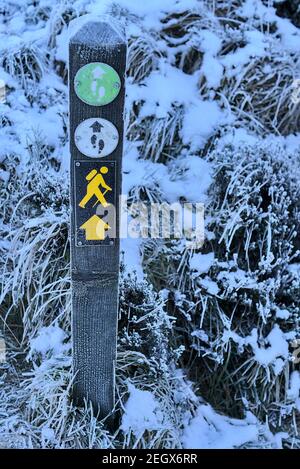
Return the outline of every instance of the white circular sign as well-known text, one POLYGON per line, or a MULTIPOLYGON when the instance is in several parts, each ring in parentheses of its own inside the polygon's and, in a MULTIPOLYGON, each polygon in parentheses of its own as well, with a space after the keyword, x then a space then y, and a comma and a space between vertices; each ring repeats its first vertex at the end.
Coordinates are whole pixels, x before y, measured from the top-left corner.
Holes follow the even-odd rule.
POLYGON ((105 157, 109 155, 114 151, 118 144, 119 138, 118 130, 116 128, 110 121, 102 118, 90 118, 80 123, 76 128, 74 137, 76 146, 80 152, 86 156, 93 158, 105 157))

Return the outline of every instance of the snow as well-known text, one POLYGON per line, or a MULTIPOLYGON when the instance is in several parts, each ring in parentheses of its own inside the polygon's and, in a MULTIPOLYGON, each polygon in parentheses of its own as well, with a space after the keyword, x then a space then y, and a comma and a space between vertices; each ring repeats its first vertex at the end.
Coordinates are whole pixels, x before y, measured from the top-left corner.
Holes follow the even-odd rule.
POLYGON ((125 32, 122 23, 107 13, 109 6, 111 6, 113 2, 110 0, 103 0, 102 2, 97 4, 97 11, 93 13, 89 13, 76 18, 71 21, 68 26, 68 41, 77 34, 79 30, 89 23, 101 22, 105 22, 109 24, 113 29, 122 41, 125 39, 125 32))
POLYGON ((297 28, 286 19, 277 19, 277 27, 280 34, 282 43, 285 49, 297 54, 299 53, 300 43, 300 33, 298 28, 297 28))
POLYGON ((3 181, 7 183, 9 181, 10 173, 7 171, 3 171, 5 170, 0 169, 0 179, 3 181))
POLYGON ((199 273, 204 273, 208 271, 210 269, 214 262, 214 253, 212 252, 213 253, 204 254, 200 253, 194 254, 190 261, 190 265, 191 269, 195 269, 199 273))
POLYGON ((266 347, 261 347, 257 345, 258 337, 258 333, 256 329, 252 331, 251 338, 251 345, 253 349, 255 358, 258 363, 264 366, 267 366, 272 363, 275 362, 278 357, 287 358, 289 354, 288 347, 288 343, 282 331, 276 323, 273 328, 265 340, 266 347))
POLYGON ((67 334, 60 327, 52 325, 54 326, 43 327, 40 329, 37 336, 31 340, 30 345, 30 350, 28 355, 28 359, 29 358, 36 354, 41 354, 43 358, 47 356, 48 352, 51 352, 51 355, 56 356, 61 354, 70 347, 66 344, 64 342, 67 337, 67 334))
POLYGON ((298 53, 300 45, 300 33, 298 28, 292 24, 289 20, 285 18, 281 18, 276 15, 276 10, 270 5, 267 6, 263 4, 261 0, 245 0, 244 4, 238 10, 241 15, 249 19, 255 17, 261 22, 263 21, 270 24, 274 23, 277 27, 277 31, 280 35, 282 46, 287 50, 294 53, 298 53))
POLYGON ((275 374, 279 374, 282 370, 285 362, 282 359, 288 359, 289 355, 289 349, 288 342, 285 335, 276 323, 271 331, 264 339, 259 337, 257 328, 254 328, 249 336, 243 338, 233 331, 228 330, 224 331, 222 339, 225 343, 231 339, 238 344, 240 350, 242 351, 246 345, 250 345, 253 352, 253 359, 259 364, 265 368, 272 364, 275 374))
MULTIPOLYGON (((158 119, 163 119, 170 113, 173 107, 183 106, 186 110, 181 131, 183 142, 191 144, 192 149, 202 148, 208 139, 218 127, 228 121, 229 117, 219 106, 217 102, 213 101, 204 100, 197 98, 198 92, 197 88, 198 74, 189 75, 178 69, 161 61, 160 63, 159 70, 152 72, 140 85, 128 83, 127 89, 128 99, 129 103, 143 102, 139 116, 142 118, 148 116, 154 116, 158 119)), ((223 66, 211 56, 208 56, 207 60, 204 64, 203 72, 206 76, 208 81, 212 87, 217 87, 221 78, 223 66)))
MULTIPOLYGON (((128 9, 131 14, 138 16, 143 19, 144 28, 156 30, 160 28, 160 20, 164 17, 167 12, 171 12, 191 10, 199 5, 198 0, 164 0, 163 2, 160 0, 153 0, 145 2, 141 2, 138 0, 118 0, 117 4, 122 8, 128 9)), ((105 0, 102 2, 96 2, 93 4, 89 5, 88 10, 91 14, 101 14, 107 11, 111 5, 116 2, 113 0, 105 0)))
POLYGON ((205 342, 209 342, 209 339, 208 335, 202 330, 201 329, 193 331, 191 335, 194 337, 198 338, 198 339, 203 341, 205 342))
POLYGON ((129 397, 125 405, 125 410, 122 419, 121 429, 127 433, 131 432, 135 434, 136 437, 139 437, 146 431, 161 429, 163 424, 163 417, 158 403, 151 392, 137 389, 133 384, 129 383, 128 384, 129 397))
POLYGON ((56 37, 57 45, 55 55, 57 61, 61 61, 66 62, 68 61, 68 49, 69 45, 68 41, 70 36, 70 32, 68 28, 64 28, 60 34, 56 37))
POLYGON ((279 376, 283 370, 285 366, 285 361, 280 358, 276 358, 272 364, 274 373, 275 373, 275 376, 279 376))
POLYGON ((42 429, 41 436, 43 441, 44 440, 46 442, 53 442, 55 439, 55 434, 54 430, 49 427, 50 426, 45 425, 42 429))
POLYGON ((217 55, 219 52, 221 48, 222 44, 222 40, 218 35, 213 32, 209 30, 201 30, 203 31, 199 31, 198 39, 200 44, 200 47, 203 52, 208 53, 213 56, 217 55))
MULTIPOLYGON (((17 80, 15 79, 1 67, 0 68, 0 79, 8 86, 12 88, 17 86, 17 80)), ((1 103, 0 106, 2 107, 1 103)))
POLYGON ((230 419, 217 414, 209 405, 202 405, 197 411, 195 416, 184 429, 184 433, 182 439, 184 449, 232 449, 240 446, 244 444, 257 441, 258 437, 258 427, 256 423, 256 419, 249 413, 247 419, 238 421, 234 419, 230 419))
POLYGON ((136 274, 138 280, 142 280, 144 277, 144 275, 140 260, 140 253, 142 245, 141 239, 137 239, 126 237, 122 238, 120 243, 120 247, 123 257, 123 261, 127 272, 131 272, 136 274))
POLYGON ((286 320, 290 317, 290 313, 287 309, 283 309, 277 308, 276 313, 276 318, 286 320))
POLYGON ((300 375, 299 371, 296 370, 292 372, 290 379, 290 383, 289 388, 287 392, 287 396, 289 400, 296 401, 300 404, 300 375))
POLYGON ((203 148, 208 139, 218 127, 225 123, 225 116, 216 101, 207 101, 198 99, 194 99, 194 101, 184 115, 181 132, 183 143, 191 145, 192 150, 203 148))
POLYGON ((130 190, 135 186, 142 185, 148 185, 151 187, 153 183, 151 175, 156 172, 161 166, 146 160, 140 158, 139 152, 137 146, 125 141, 125 144, 123 160, 123 171, 122 190, 123 194, 128 194, 130 190))
POLYGON ((217 284, 217 283, 212 280, 207 276, 204 278, 199 280, 201 281, 199 282, 202 287, 207 290, 208 293, 214 296, 218 294, 220 290, 217 284))
POLYGON ((226 270, 222 270, 218 273, 217 278, 220 281, 222 281, 223 285, 226 286, 228 292, 229 291, 237 290, 240 288, 256 288, 257 284, 255 277, 251 278, 251 274, 238 268, 234 269, 236 270, 230 271, 226 270))
POLYGON ((199 32, 198 36, 200 51, 201 49, 204 53, 200 71, 205 76, 208 88, 218 88, 220 85, 223 76, 224 68, 220 61, 220 59, 216 57, 220 51, 222 44, 222 40, 219 36, 212 32, 208 30, 203 30, 199 32))
POLYGON ((241 7, 239 9, 239 13, 244 17, 251 19, 254 17, 258 18, 262 21, 263 20, 269 22, 273 19, 275 13, 275 9, 270 6, 266 6, 260 1, 262 0, 245 0, 241 7))
POLYGON ((186 156, 182 154, 182 157, 178 159, 176 166, 171 166, 167 177, 164 177, 163 171, 156 172, 155 176, 165 196, 170 203, 177 202, 182 196, 187 202, 194 203, 205 203, 207 199, 207 193, 212 181, 212 169, 210 164, 204 160, 193 155, 186 156), (178 179, 173 177, 173 172, 178 172, 184 170, 180 185, 178 179))
POLYGON ((244 47, 240 47, 235 51, 231 53, 226 55, 221 61, 226 70, 226 75, 229 77, 235 76, 241 74, 243 69, 251 60, 255 58, 264 57, 269 46, 266 38, 264 34, 259 31, 245 31, 245 39, 247 43, 244 47))
MULTIPOLYGON (((244 420, 233 419, 221 415, 215 412, 210 405, 205 404, 201 404, 197 409, 192 419, 187 417, 180 437, 182 445, 184 449, 229 449, 239 447, 245 444, 258 441, 260 432, 258 422, 254 415, 248 412, 244 420)), ((156 430, 163 431, 165 427, 164 415, 162 407, 150 391, 146 391, 138 389, 132 384, 128 382, 129 397, 125 404, 125 410, 122 419, 121 429, 129 435, 131 431, 138 439, 146 431, 156 430)), ((178 403, 190 394, 189 398, 195 401, 195 396, 189 387, 184 387, 184 394, 178 391, 176 401, 178 403)), ((200 331, 196 331, 192 334, 204 340, 207 339, 206 335, 200 331)), ((269 435, 273 441, 273 437, 269 435)))
POLYGON ((212 169, 210 164, 204 160, 193 155, 187 155, 183 154, 178 159, 175 165, 171 164, 168 166, 159 163, 155 163, 140 158, 138 150, 136 146, 125 143, 125 153, 123 163, 123 177, 122 188, 123 194, 128 194, 133 187, 143 186, 151 189, 159 187, 162 192, 164 198, 170 203, 178 202, 181 197, 185 198, 187 202, 194 203, 205 203, 207 197, 207 193, 212 181, 212 169), (176 176, 178 172, 184 172, 180 185, 176 176))
POLYGON ((201 71, 205 77, 207 82, 207 86, 210 88, 217 89, 220 85, 224 72, 224 68, 218 59, 209 54, 205 54, 203 58, 202 66, 201 67, 201 71))
POLYGON ((140 118, 153 115, 159 119, 166 117, 171 110, 173 105, 176 106, 182 105, 189 106, 194 100, 197 93, 197 76, 186 74, 180 70, 166 63, 161 62, 160 66, 160 70, 151 73, 144 81, 141 86, 129 84, 128 91, 129 100, 135 102, 140 100, 144 102, 140 114, 140 118))

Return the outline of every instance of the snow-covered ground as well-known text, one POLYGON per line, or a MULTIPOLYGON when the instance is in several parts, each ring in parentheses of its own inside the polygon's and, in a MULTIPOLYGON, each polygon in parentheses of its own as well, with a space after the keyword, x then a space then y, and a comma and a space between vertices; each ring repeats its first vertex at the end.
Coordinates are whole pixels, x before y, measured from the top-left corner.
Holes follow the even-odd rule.
POLYGON ((300 197, 300 136, 300 32, 296 1, 288 11, 283 0, 63 0, 0 0, 0 78, 5 95, 0 106, 0 189, 2 198, 0 228, 1 321, 0 332, 5 337, 6 359, 0 366, 0 447, 195 448, 262 448, 299 447, 300 375, 299 370, 300 318, 300 197), (77 409, 69 399, 72 384, 71 363, 69 245, 68 240, 69 206, 69 175, 67 71, 69 23, 84 15, 94 18, 105 13, 124 23, 128 44, 128 64, 126 88, 126 137, 123 167, 123 194, 128 196, 129 207, 136 202, 199 202, 205 204, 205 244, 190 250, 182 240, 122 239, 123 261, 120 292, 116 411, 121 423, 115 435, 93 417, 90 407, 77 409))

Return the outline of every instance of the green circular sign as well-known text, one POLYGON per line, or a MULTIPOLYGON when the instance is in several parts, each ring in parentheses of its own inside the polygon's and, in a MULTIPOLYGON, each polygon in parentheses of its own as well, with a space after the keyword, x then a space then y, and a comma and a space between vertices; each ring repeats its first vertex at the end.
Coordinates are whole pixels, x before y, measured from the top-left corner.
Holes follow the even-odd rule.
POLYGON ((92 62, 80 68, 76 74, 75 79, 74 86, 76 94, 83 102, 93 106, 102 106, 111 103, 117 96, 121 87, 121 81, 117 72, 110 66, 101 62, 92 62))

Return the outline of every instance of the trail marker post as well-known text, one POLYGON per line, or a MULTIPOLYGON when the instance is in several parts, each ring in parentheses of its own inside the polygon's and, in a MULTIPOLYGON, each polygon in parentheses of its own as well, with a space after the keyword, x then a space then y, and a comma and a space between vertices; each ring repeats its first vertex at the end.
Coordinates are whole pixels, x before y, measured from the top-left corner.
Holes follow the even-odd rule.
POLYGON ((76 403, 81 406, 85 400, 91 401, 95 412, 103 418, 114 408, 114 391, 117 325, 119 261, 119 196, 121 192, 121 171, 123 140, 124 80, 126 61, 126 42, 117 29, 104 21, 90 20, 82 25, 69 40, 69 72, 71 179, 71 250, 73 365, 75 376, 73 395, 76 403))

